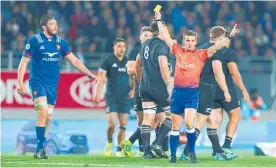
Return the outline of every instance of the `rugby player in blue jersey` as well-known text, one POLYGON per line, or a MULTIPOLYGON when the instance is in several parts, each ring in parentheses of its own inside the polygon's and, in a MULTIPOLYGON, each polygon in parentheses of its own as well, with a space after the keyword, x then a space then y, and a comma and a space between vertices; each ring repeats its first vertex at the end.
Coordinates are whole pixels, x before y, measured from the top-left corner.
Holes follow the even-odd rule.
POLYGON ((29 80, 29 86, 32 97, 34 102, 35 108, 37 112, 36 133, 37 137, 37 148, 34 157, 38 159, 48 159, 48 158, 44 149, 44 144, 46 140, 51 118, 56 102, 57 92, 60 73, 59 70, 59 60, 61 56, 67 60, 82 73, 86 75, 94 82, 96 81, 96 76, 91 73, 85 66, 71 51, 68 44, 64 39, 57 35, 58 31, 58 27, 57 22, 54 16, 48 15, 43 15, 40 21, 40 25, 42 29, 42 32, 31 37, 28 40, 24 50, 22 56, 18 69, 18 77, 17 92, 22 95, 25 95, 27 91, 24 86, 23 81, 27 66, 29 64, 30 75, 29 80))

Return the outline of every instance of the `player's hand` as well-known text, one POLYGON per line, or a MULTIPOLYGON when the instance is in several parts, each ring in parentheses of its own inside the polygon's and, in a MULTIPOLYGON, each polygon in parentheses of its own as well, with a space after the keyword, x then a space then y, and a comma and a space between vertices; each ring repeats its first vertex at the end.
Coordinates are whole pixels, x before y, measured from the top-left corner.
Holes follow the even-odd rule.
POLYGON ((249 102, 250 98, 250 97, 247 91, 243 91, 242 93, 244 98, 244 102, 247 103, 249 102))
POLYGON ((92 74, 88 75, 88 78, 93 82, 91 83, 96 83, 97 82, 97 78, 94 74, 90 73, 92 74))
POLYGON ((96 94, 94 97, 92 102, 94 107, 98 107, 98 105, 100 102, 100 97, 96 94))
POLYGON ((27 92, 26 91, 25 85, 22 83, 18 83, 17 86, 17 92, 21 95, 23 96, 26 95, 27 92))
POLYGON ((155 12, 155 20, 161 20, 161 18, 162 16, 160 12, 155 12))
POLYGON ((227 103, 231 102, 231 94, 230 96, 229 92, 225 92, 224 94, 225 100, 227 103))
POLYGON ((231 31, 229 35, 231 38, 233 37, 241 31, 235 27, 238 25, 236 23, 235 25, 231 31))
POLYGON ((130 89, 129 95, 128 93, 129 99, 133 99, 134 98, 135 90, 136 89, 132 89, 131 91, 130 89))

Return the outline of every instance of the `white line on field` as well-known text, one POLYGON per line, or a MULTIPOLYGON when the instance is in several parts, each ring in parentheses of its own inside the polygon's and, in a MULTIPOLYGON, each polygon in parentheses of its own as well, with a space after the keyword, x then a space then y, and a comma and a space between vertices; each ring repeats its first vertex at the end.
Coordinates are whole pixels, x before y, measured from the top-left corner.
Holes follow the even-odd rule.
MULTIPOLYGON (((52 165, 67 166, 72 166, 77 167, 75 166, 84 167, 111 167, 115 168, 120 167, 133 167, 137 168, 141 167, 146 168, 159 168, 162 166, 148 166, 130 165, 113 165, 103 164, 99 164, 87 163, 89 164, 83 163, 77 163, 59 162, 55 163, 51 162, 49 163, 33 162, 29 162, 9 161, 2 161, 1 166, 3 167, 2 163, 3 164, 13 164, 12 167, 15 167, 17 163, 18 164, 36 165, 52 165)), ((180 168, 178 167, 169 167, 172 168, 180 168)), ((184 168, 192 168, 190 167, 181 167, 184 168)), ((226 168, 224 167, 215 167, 218 168, 226 168)), ((233 168, 241 168, 239 167, 230 167, 233 168)), ((40 167, 42 166, 38 166, 40 167)))

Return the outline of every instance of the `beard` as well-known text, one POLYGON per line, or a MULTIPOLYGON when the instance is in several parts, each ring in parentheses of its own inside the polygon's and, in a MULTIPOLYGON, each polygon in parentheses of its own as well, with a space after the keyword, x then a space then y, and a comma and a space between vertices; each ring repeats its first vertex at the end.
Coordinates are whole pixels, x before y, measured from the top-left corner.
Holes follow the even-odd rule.
POLYGON ((53 36, 57 35, 57 31, 55 34, 53 30, 52 32, 48 27, 47 29, 47 33, 52 36, 53 36))

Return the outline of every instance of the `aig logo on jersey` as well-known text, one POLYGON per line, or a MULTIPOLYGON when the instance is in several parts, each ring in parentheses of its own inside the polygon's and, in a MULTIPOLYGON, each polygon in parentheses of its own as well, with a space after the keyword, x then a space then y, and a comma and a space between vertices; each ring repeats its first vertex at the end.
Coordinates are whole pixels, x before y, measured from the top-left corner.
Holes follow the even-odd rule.
POLYGON ((126 72, 127 71, 126 68, 118 68, 118 71, 121 72, 126 72))

